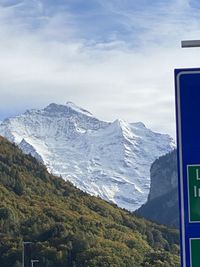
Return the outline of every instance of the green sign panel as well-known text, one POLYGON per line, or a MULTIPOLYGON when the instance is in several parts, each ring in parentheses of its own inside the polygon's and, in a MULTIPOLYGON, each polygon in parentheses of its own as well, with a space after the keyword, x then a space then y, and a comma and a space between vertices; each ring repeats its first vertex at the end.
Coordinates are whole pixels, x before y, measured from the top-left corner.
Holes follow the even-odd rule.
POLYGON ((191 262, 190 266, 193 267, 200 267, 200 239, 190 239, 190 252, 191 262))
POLYGON ((188 168, 187 172, 188 186, 188 196, 189 214, 189 222, 200 222, 200 165, 188 165, 187 168, 188 168))

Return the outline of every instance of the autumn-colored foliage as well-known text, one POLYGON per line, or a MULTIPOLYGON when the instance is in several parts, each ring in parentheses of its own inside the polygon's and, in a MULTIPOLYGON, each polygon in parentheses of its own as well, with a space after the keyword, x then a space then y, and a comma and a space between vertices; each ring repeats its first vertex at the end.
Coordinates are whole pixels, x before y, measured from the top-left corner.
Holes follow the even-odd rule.
POLYGON ((92 197, 76 188, 70 183, 48 173, 45 167, 35 159, 22 153, 15 145, 0 136, 0 266, 7 267, 16 267, 21 266, 22 241, 32 241, 26 252, 26 264, 30 267, 30 257, 39 259, 37 266, 50 267, 114 267, 163 266, 168 267, 179 266, 179 236, 176 230, 149 222, 96 197, 92 197))

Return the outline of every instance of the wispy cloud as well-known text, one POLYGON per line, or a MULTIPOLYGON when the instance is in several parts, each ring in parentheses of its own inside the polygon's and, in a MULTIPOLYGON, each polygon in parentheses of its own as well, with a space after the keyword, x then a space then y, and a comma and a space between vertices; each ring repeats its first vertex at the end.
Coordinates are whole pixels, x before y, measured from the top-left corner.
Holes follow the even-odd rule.
POLYGON ((22 1, 0 1, 0 117, 20 112, 27 108, 41 107, 53 101, 61 103, 70 100, 88 109, 103 119, 112 120, 117 117, 121 117, 129 121, 142 121, 154 129, 174 135, 174 103, 173 80, 173 68, 178 67, 198 66, 198 49, 188 50, 179 49, 181 39, 196 38, 200 35, 200 22, 198 2, 192 1, 164 1, 158 0, 150 3, 146 0, 109 0, 92 0, 46 1, 32 0, 22 1))

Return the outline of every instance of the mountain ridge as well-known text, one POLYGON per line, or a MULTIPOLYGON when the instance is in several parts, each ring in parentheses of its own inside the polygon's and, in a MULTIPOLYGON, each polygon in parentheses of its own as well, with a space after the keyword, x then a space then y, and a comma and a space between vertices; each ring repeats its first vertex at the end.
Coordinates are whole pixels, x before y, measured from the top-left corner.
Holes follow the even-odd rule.
POLYGON ((139 122, 135 123, 128 123, 119 119, 112 122, 108 122, 102 121, 94 117, 90 112, 67 101, 67 105, 60 105, 53 103, 49 104, 46 108, 39 110, 30 110, 22 114, 4 121, 0 126, 0 134, 18 145, 25 153, 29 153, 41 160, 47 166, 49 171, 57 175, 61 175, 64 179, 69 180, 76 186, 92 195, 97 195, 118 205, 123 208, 134 211, 146 201, 149 192, 150 182, 150 166, 153 161, 160 156, 172 150, 174 146, 173 140, 167 135, 156 133, 146 128, 144 124, 139 122))

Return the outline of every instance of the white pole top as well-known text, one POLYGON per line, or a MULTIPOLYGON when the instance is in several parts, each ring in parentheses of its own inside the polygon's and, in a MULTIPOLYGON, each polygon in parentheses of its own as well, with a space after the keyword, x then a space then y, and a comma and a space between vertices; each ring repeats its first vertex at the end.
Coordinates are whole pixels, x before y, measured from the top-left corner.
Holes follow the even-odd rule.
POLYGON ((183 40, 185 41, 181 41, 181 47, 184 48, 199 47, 200 47, 200 40, 183 40))

